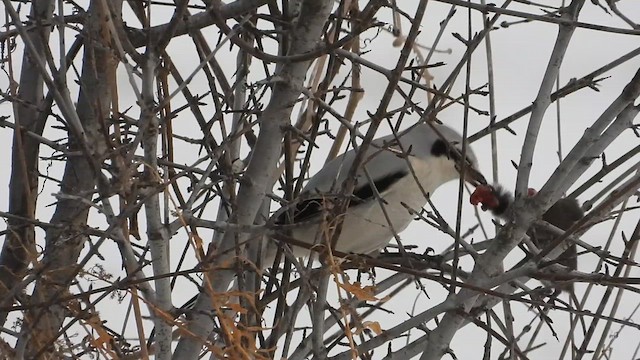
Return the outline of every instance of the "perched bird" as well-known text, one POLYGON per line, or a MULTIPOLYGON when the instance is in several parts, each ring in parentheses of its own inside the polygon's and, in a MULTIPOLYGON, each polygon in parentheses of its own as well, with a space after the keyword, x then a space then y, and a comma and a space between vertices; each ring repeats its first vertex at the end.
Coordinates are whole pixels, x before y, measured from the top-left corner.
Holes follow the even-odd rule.
MULTIPOLYGON (((575 198, 561 198, 543 214, 542 219, 552 225, 562 230, 568 230, 571 226, 584 217, 584 213, 578 202, 575 198)), ((539 248, 543 249, 551 245, 558 236, 543 229, 533 228, 530 232, 530 236, 539 248)), ((572 271, 577 269, 577 248, 576 244, 573 243, 555 260, 561 265, 565 266, 572 271)), ((569 291, 573 290, 573 282, 567 282, 560 284, 556 284, 556 288, 560 290, 569 291)), ((529 192, 531 194, 531 188, 529 192)))
MULTIPOLYGON (((440 185, 460 177, 463 166, 466 181, 474 185, 486 184, 486 180, 478 170, 477 159, 469 147, 466 151, 466 159, 461 156, 462 138, 456 131, 444 125, 420 123, 394 136, 390 135, 377 139, 372 142, 356 175, 355 187, 346 212, 341 231, 335 249, 344 253, 373 254, 385 247, 395 235, 406 228, 414 217, 411 210, 418 212, 427 202, 427 196, 435 191, 440 185)), ((276 213, 276 224, 294 223, 291 237, 308 244, 326 244, 330 241, 322 230, 331 225, 323 222, 347 177, 356 155, 356 150, 351 150, 329 162, 309 180, 296 202, 276 213), (287 222, 287 209, 292 208, 292 218, 287 222)), ((270 246, 264 257, 265 265, 270 265, 277 249, 274 242, 270 242, 270 246)), ((293 246, 293 254, 297 257, 308 255, 309 249, 293 246)))
MULTIPOLYGON (((542 219, 552 225, 562 230, 567 230, 574 224, 584 217, 584 212, 575 198, 562 198, 553 205, 542 215, 542 219)), ((471 197, 471 202, 475 205, 481 202, 483 210, 490 210, 497 216, 503 216, 513 200, 512 195, 500 187, 487 186, 483 185, 478 187, 471 197)), ((533 226, 527 233, 539 249, 543 249, 552 245, 557 238, 557 236, 549 231, 533 226)), ((577 269, 577 245, 572 243, 562 254, 554 260, 559 264, 565 266, 572 271, 577 269)), ((573 283, 569 283, 555 284, 556 289, 571 292, 573 289, 573 283)), ((534 196, 537 192, 533 189, 528 189, 528 196, 534 196)))

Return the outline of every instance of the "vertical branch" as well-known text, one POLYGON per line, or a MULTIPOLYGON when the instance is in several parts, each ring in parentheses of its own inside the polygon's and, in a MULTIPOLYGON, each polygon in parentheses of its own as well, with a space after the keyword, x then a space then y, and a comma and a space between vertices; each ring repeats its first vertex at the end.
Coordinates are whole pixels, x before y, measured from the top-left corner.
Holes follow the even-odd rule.
MULTIPOLYGON (((495 101, 496 97, 495 88, 493 54, 491 42, 491 33, 489 28, 489 19, 486 14, 483 14, 483 21, 487 34, 485 38, 485 47, 487 66, 488 89, 489 93, 489 126, 490 128, 494 126, 496 119, 496 110, 495 101)), ((499 183, 499 169, 498 146, 496 133, 492 132, 490 135, 492 167, 492 178, 495 183, 499 183)), ((481 4, 485 5, 485 0, 481 0, 481 4)))
MULTIPOLYGON (((270 187, 281 151, 281 147, 285 126, 290 124, 290 116, 311 61, 281 64, 275 75, 282 80, 275 83, 269 103, 259 118, 261 129, 251 158, 239 189, 235 208, 231 219, 238 224, 252 224, 270 187)), ((199 296, 188 328, 195 336, 182 338, 178 344, 174 355, 175 359, 195 359, 202 344, 201 338, 206 338, 213 328, 209 314, 212 308, 212 297, 216 293, 226 291, 235 273, 229 270, 208 271, 205 281, 205 288, 211 287, 214 293, 202 292, 199 296)), ((332 7, 333 1, 326 0, 322 1, 308 0, 303 3, 298 24, 294 30, 292 43, 287 55, 301 54, 313 49, 319 40, 332 7)), ((217 254, 230 254, 237 243, 241 243, 248 236, 227 231, 218 249, 217 254)), ((223 255, 216 258, 220 263, 229 255, 223 255)))
MULTIPOLYGON (((33 43, 36 54, 29 54, 29 49, 25 48, 23 56, 19 83, 17 87, 11 86, 11 92, 18 100, 13 103, 15 123, 18 127, 14 130, 11 157, 11 170, 9 182, 9 213, 25 219, 34 219, 38 185, 38 159, 40 141, 24 134, 29 131, 41 135, 43 131, 46 117, 41 116, 41 111, 50 111, 43 107, 43 88, 44 80, 34 59, 35 55, 43 56, 51 33, 50 26, 37 26, 27 32, 23 40, 33 43)), ((37 257, 35 245, 34 228, 28 221, 8 218, 8 231, 0 255, 0 299, 6 299, 12 289, 23 277, 29 263, 37 257)), ((32 5, 30 17, 33 21, 45 23, 51 21, 54 8, 54 1, 37 1, 32 5)), ((4 324, 8 313, 0 312, 0 324, 4 324)))
MULTIPOLYGON (((575 30, 575 25, 560 25, 556 41, 536 98, 534 102, 530 119, 525 136, 523 147, 520 160, 518 167, 518 173, 516 183, 516 197, 527 193, 527 188, 531 170, 533 166, 533 157, 538 135, 542 121, 547 109, 551 102, 551 95, 554 85, 557 80, 561 65, 573 34, 575 30)), ((584 4, 585 0, 573 0, 569 7, 563 9, 562 18, 572 21, 577 21, 581 9, 584 4)))
MULTIPOLYGON (((395 92, 399 81, 405 68, 413 46, 418 35, 421 22, 426 10, 427 1, 421 0, 416 10, 412 25, 403 48, 395 67, 388 78, 388 83, 378 106, 362 143, 359 147, 345 181, 342 186, 342 190, 344 194, 352 194, 355 187, 356 174, 364 159, 366 153, 371 142, 375 136, 378 128, 383 119, 387 117, 387 109, 395 92)), ((338 238, 344 217, 338 217, 336 223, 336 227, 332 234, 331 243, 331 248, 334 248, 335 242, 338 238)), ((343 214, 349 203, 349 198, 345 195, 345 200, 341 201, 341 204, 335 207, 334 215, 343 214)))
MULTIPOLYGON (((634 325, 624 318, 633 281, 628 276, 639 236, 635 206, 625 206, 637 189, 640 146, 628 140, 640 107, 640 69, 597 119, 586 118, 578 126, 587 129, 572 150, 559 141, 573 109, 562 106, 562 125, 558 114, 558 148, 563 159, 536 197, 518 197, 494 240, 476 242, 482 225, 461 217, 462 187, 458 185, 457 224, 452 230, 445 217, 456 206, 452 197, 412 215, 430 229, 417 235, 413 228, 394 237, 446 249, 433 261, 399 242, 401 256, 382 251, 378 257, 363 262, 385 270, 355 279, 350 255, 346 262, 332 261, 323 274, 287 255, 283 270, 263 273, 261 238, 273 244, 283 232, 308 224, 282 224, 269 214, 275 198, 293 213, 306 198, 298 198, 311 168, 336 157, 350 135, 361 157, 384 120, 393 131, 417 121, 447 120, 450 111, 464 111, 464 136, 472 120, 489 115, 488 126, 462 142, 463 154, 472 150, 467 144, 490 134, 493 181, 497 181, 503 131, 509 129, 525 143, 518 176, 518 195, 526 191, 533 159, 542 144, 555 143, 555 133, 541 123, 551 103, 587 87, 602 93, 592 92, 583 108, 602 103, 625 75, 622 65, 640 54, 640 47, 606 64, 585 58, 597 70, 558 88, 559 68, 576 26, 605 38, 631 39, 639 30, 595 24, 586 11, 577 18, 584 0, 551 5, 519 3, 511 10, 512 0, 486 5, 487 1, 441 0, 441 19, 426 11, 427 0, 411 3, 396 0, 205 0, 164 2, 126 0, 139 22, 124 21, 121 0, 66 1, 43 0, 20 3, 2 0, 6 22, 0 31, 0 68, 7 70, 8 90, 0 91, 0 106, 13 105, 13 114, 0 114, 0 128, 13 137, 7 207, 0 215, 8 223, 0 256, 0 323, 10 319, 22 327, 17 333, 6 323, 0 353, 10 358, 109 357, 110 358, 194 359, 204 353, 214 359, 480 357, 480 348, 449 349, 452 337, 467 325, 477 339, 486 336, 484 357, 523 358, 536 351, 556 349, 546 339, 548 331, 563 337, 576 331, 556 329, 558 312, 568 312, 588 330, 580 344, 571 345, 574 358, 585 358, 587 349, 611 358, 619 348, 607 347, 611 324, 634 325), (504 62, 505 38, 489 35, 498 28, 508 35, 522 25, 560 27, 541 84, 521 83, 528 87, 517 98, 497 90, 514 63, 518 66, 539 66, 539 59, 509 50, 509 55, 526 61, 504 62), (580 185, 570 196, 590 197, 583 207, 589 213, 564 234, 539 219, 572 186, 580 185), (588 283, 580 307, 554 299, 529 284, 537 280, 588 283), (596 268, 566 272, 558 257, 568 244, 577 244, 577 257, 599 257, 596 268), (534 86, 535 103, 496 122, 497 103, 521 98, 534 86), (485 41, 489 98, 483 88, 472 90, 473 79, 484 78, 470 62, 485 41), (436 55, 450 33, 464 44, 459 58, 436 55), (530 226, 551 231, 556 239, 539 250, 530 226), (526 139, 508 126, 531 114, 526 139), (515 247, 523 243, 524 258, 510 270, 502 270, 502 261, 521 255, 515 247), (419 291, 425 295, 405 318, 403 305, 419 291), (172 307, 188 292, 200 293, 180 307, 172 307), (456 11, 469 10, 467 25, 455 20, 456 11), (142 235, 137 231, 137 214, 143 208, 142 235), (451 96, 454 86, 464 86, 464 94, 451 96), (615 219, 609 237, 599 235, 615 219), (173 79, 158 71, 161 60, 173 79), (520 19, 497 24, 504 15, 520 19), (601 155, 619 153, 612 163, 601 155), (181 336, 172 355, 172 337, 181 336), (116 211, 110 206, 115 197, 121 199, 116 211), (208 250, 202 234, 212 235, 208 250), (476 261, 472 274, 464 266, 476 261), (84 59, 74 59, 82 46, 84 59)), ((347 200, 339 198, 360 185, 348 179, 328 217, 341 221, 347 200)), ((603 4, 631 26, 631 20, 612 4, 603 4)), ((350 174, 368 159, 358 157, 350 174)))
MULTIPOLYGON (((605 251, 610 251, 612 243, 619 229, 624 213, 621 213, 615 220, 608 235, 606 242, 602 248, 605 251)), ((583 293, 578 308, 585 308, 585 305, 589 299, 595 287, 593 283, 589 283, 583 293)), ((573 354, 575 354, 575 346, 568 338, 565 342, 560 353, 560 359, 564 358, 570 346, 573 354)), ((605 258, 601 256, 598 260, 598 262, 594 268, 600 270, 605 262, 605 258)), ((577 316, 572 319, 571 326, 572 329, 576 327, 579 319, 579 317, 577 316)), ((621 208, 623 210, 627 208, 629 200, 627 199, 622 203, 621 208)))
MULTIPOLYGON (((608 319, 602 332, 600 339, 594 352, 594 358, 605 357, 604 351, 605 351, 604 347, 607 339, 615 337, 610 333, 611 327, 623 300, 625 300, 623 296, 626 290, 618 287, 616 296, 612 307, 609 312, 608 319)), ((640 238, 640 223, 638 223, 635 230, 632 235, 631 239, 628 240, 630 245, 626 246, 631 249, 628 258, 631 259, 635 259, 638 249, 638 241, 640 238)), ((620 267, 624 267, 623 277, 629 277, 634 267, 628 264, 620 265, 620 267)), ((593 328, 597 320, 598 319, 594 319, 592 325, 593 328)), ((584 347, 586 347, 587 341, 585 341, 584 347)))
MULTIPOLYGON (((465 176, 466 166, 463 166, 460 172, 460 178, 458 182, 458 190, 457 209, 455 229, 455 235, 453 251, 451 282, 451 286, 449 290, 450 295, 455 294, 456 288, 455 284, 458 278, 459 253, 461 237, 462 217, 462 209, 465 184, 465 176)), ((467 141, 469 117, 471 86, 470 86, 472 73, 471 68, 473 52, 469 52, 470 55, 466 63, 465 80, 465 89, 463 97, 464 104, 463 109, 463 121, 462 144, 461 157, 466 159, 468 148, 468 141, 467 141)), ((467 9, 467 40, 472 41, 472 8, 467 9)))
MULTIPOLYGON (((535 145, 542 118, 550 102, 550 95, 561 63, 576 26, 562 25, 559 30, 557 39, 535 103, 526 136, 519 168, 516 189, 516 194, 526 193, 535 145)), ((429 341, 422 354, 421 360, 438 359, 444 356, 454 335, 465 320, 465 316, 455 312, 448 312, 439 325, 430 335, 429 341)), ((512 248, 507 246, 497 239, 489 250, 480 257, 474 268, 470 283, 480 287, 501 265, 502 260, 512 248), (495 252, 498 246, 502 246, 500 250, 495 252)), ((508 234, 506 228, 500 233, 514 243, 522 238, 529 223, 534 219, 529 212, 531 217, 527 219, 518 219, 519 227, 515 228, 512 233, 508 234)), ((462 291, 455 300, 468 312, 473 306, 479 294, 469 291, 462 291)), ((563 16, 575 21, 585 0, 574 0, 563 16)))
MULTIPOLYGON (((42 263, 43 274, 36 283, 32 301, 43 302, 56 297, 65 291, 76 274, 76 262, 87 237, 82 228, 86 225, 89 206, 78 199, 89 198, 95 186, 98 171, 96 163, 105 151, 104 122, 108 117, 110 96, 109 79, 115 68, 115 62, 107 50, 110 39, 106 26, 105 9, 96 2, 91 2, 88 26, 86 30, 86 36, 91 39, 85 46, 77 115, 72 107, 67 88, 59 88, 52 80, 45 79, 68 123, 69 130, 69 146, 72 151, 78 151, 83 155, 71 157, 67 160, 61 186, 61 193, 66 196, 58 201, 51 222, 62 226, 47 229, 45 254, 42 263)), ((26 349, 26 356, 37 356, 43 352, 49 353, 53 350, 50 346, 67 314, 66 303, 57 303, 49 307, 37 308, 28 311, 18 344, 18 348, 26 349)), ((44 75, 44 63, 39 58, 36 62, 40 72, 44 75)), ((119 6, 122 2, 117 2, 114 6, 119 6)))
MULTIPOLYGON (((619 277, 623 270, 627 268, 625 262, 631 259, 631 255, 635 254, 637 249, 638 243, 640 240, 640 221, 634 230, 630 239, 625 242, 625 246, 622 258, 623 259, 616 268, 613 274, 614 277, 619 277)), ((595 317, 592 321, 577 352, 576 360, 580 360, 588 353, 592 353, 588 349, 589 344, 595 332, 596 326, 598 324, 599 318, 595 317)), ((596 311, 596 314, 603 314, 605 309, 610 305, 609 300, 615 288, 612 286, 608 286, 596 311)), ((635 178, 636 185, 640 179, 637 172, 635 178)))
POLYGON ((576 145, 568 154, 536 196, 536 202, 545 209, 547 208, 578 179, 591 164, 623 131, 631 127, 638 110, 633 105, 634 101, 640 96, 640 68, 620 94, 587 130, 576 145))
POLYGON ((142 143, 144 151, 144 170, 142 180, 144 188, 154 191, 147 195, 144 204, 146 219, 147 234, 155 278, 156 302, 153 317, 156 331, 157 359, 169 359, 171 355, 171 326, 166 321, 166 313, 172 308, 170 278, 162 275, 170 274, 169 259, 169 235, 162 221, 160 196, 155 190, 157 184, 163 182, 158 170, 158 153, 157 149, 160 126, 154 105, 154 81, 159 59, 154 51, 148 51, 145 55, 146 62, 142 70, 142 84, 141 93, 143 102, 141 115, 139 123, 143 134, 142 143))

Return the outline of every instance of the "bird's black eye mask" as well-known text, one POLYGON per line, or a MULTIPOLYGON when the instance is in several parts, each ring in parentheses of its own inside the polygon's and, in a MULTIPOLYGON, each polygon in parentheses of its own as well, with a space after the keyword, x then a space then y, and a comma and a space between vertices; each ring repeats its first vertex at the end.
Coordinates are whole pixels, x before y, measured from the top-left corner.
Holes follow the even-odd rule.
POLYGON ((431 149, 431 154, 436 157, 445 156, 450 159, 451 159, 457 164, 465 164, 469 166, 473 166, 472 162, 467 156, 462 162, 462 155, 460 151, 446 141, 442 139, 437 139, 434 143, 431 149))

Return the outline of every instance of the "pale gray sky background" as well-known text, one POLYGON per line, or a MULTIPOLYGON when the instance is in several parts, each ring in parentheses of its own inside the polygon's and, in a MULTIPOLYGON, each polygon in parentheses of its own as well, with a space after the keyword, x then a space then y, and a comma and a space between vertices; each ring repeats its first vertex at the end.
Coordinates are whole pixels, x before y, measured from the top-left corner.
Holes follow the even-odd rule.
MULTIPOLYGON (((557 35, 557 26, 549 23, 525 23, 492 32, 497 119, 501 119, 530 104, 534 99, 557 35)), ((600 93, 587 89, 573 94, 561 101, 563 150, 565 155, 588 127, 620 92, 640 66, 640 58, 635 58, 605 75, 610 77, 599 84, 600 93)), ((613 34, 578 28, 573 38, 562 67, 560 85, 564 85, 572 78, 581 77, 640 45, 638 36, 613 34)), ((412 286, 385 305, 392 313, 379 312, 375 319, 383 328, 389 328, 407 318, 411 312, 421 312, 444 300, 447 292, 427 281, 423 281, 429 294, 428 299, 412 286)), ((530 186, 539 189, 558 164, 556 140, 556 114, 553 105, 547 113, 536 152, 530 186)), ((449 74, 464 52, 465 46, 451 35, 454 31, 467 36, 467 11, 459 8, 438 48, 452 50, 451 54, 435 54, 430 63, 442 62, 446 65, 430 70, 438 86, 449 74)), ((518 162, 528 115, 510 126, 518 133, 514 136, 506 131, 498 131, 500 182, 510 189, 514 187, 516 172, 510 161, 518 162)), ((451 345, 459 359, 481 359, 486 331, 469 326, 457 334, 451 345)), ((431 246, 438 251, 449 245, 451 239, 423 224, 417 222, 401 234, 405 244, 419 245, 421 250, 431 246)), ((367 119, 366 111, 375 111, 387 82, 383 76, 366 69, 362 77, 365 97, 355 118, 360 121, 367 119)), ((365 58, 387 68, 394 66, 399 55, 399 48, 391 48, 392 36, 382 31, 366 48, 365 58)), ((173 39, 168 49, 175 64, 186 77, 199 62, 192 43, 187 37, 173 39)), ((440 23, 451 6, 434 1, 430 1, 418 42, 428 46, 436 35, 440 23)), ((434 193, 433 201, 450 224, 454 227, 457 201, 457 182, 451 182, 434 193)), ((621 21, 588 1, 580 15, 580 21, 622 28, 629 28, 621 21)), ((639 331, 628 327, 619 332, 611 359, 631 359, 631 352, 638 343, 639 331)), ((8 188, 12 130, 4 127, 0 132, 0 147, 7 156, 0 158, 0 165, 5 168, 4 176, 0 176, 0 189, 8 188)), ((58 191, 57 186, 49 180, 42 185, 38 216, 42 220, 49 221, 55 200, 50 194, 58 191)), ((482 44, 473 57, 471 87, 477 87, 486 83, 486 60, 482 44)), ((562 343, 552 337, 549 329, 543 328, 547 345, 531 354, 531 359, 557 358, 562 343)), ((627 131, 605 154, 611 161, 639 142, 631 131, 627 131)), ((488 177, 492 173, 488 137, 473 144, 481 169, 488 177)), ((588 232, 582 239, 595 246, 604 245, 613 222, 605 222, 588 232)), ((121 275, 121 261, 114 244, 107 242, 102 249, 108 260, 101 264, 109 271, 121 275)), ((637 294, 627 293, 618 313, 618 318, 630 317, 632 322, 640 323, 640 316, 632 314, 640 299, 637 294)), ((462 129, 463 106, 454 106, 439 114, 439 119, 456 129, 462 129)), ((175 133, 197 138, 199 130, 194 128, 191 119, 174 119, 175 133)), ((624 0, 617 5, 623 13, 640 23, 640 1, 624 0)), ((235 71, 235 56, 228 45, 223 47, 218 58, 228 75, 235 71)), ((191 147, 176 141, 178 162, 190 164, 198 157, 191 147)), ((104 318, 116 324, 122 320, 122 314, 115 313, 116 303, 102 302, 99 308, 104 318)), ((516 330, 521 328, 532 315, 525 305, 514 304, 516 330)), ((196 287, 185 282, 182 289, 175 292, 174 304, 178 306, 195 294, 196 287)), ((554 329, 562 335, 568 327, 567 314, 553 311, 554 329)), ((488 124, 488 118, 471 113, 469 123, 470 135, 488 124)), ((624 219, 620 229, 629 235, 638 219, 638 211, 631 211, 624 219)), ((586 255, 579 258, 579 271, 591 272, 597 261, 596 256, 586 255)), ((121 89, 121 109, 135 104, 135 97, 126 84, 121 89)), ((207 88, 207 79, 200 72, 191 83, 192 91, 204 93, 207 88)), ((321 168, 329 143, 320 142, 324 147, 315 153, 314 171, 321 168)), ((463 220, 467 225, 473 222, 473 209, 465 195, 463 220)), ((488 97, 473 96, 471 100, 473 106, 488 111, 488 97)), ((59 177, 63 168, 55 163, 50 169, 44 161, 40 170, 59 177)), ((599 287, 594 290, 589 306, 594 310, 605 288, 599 287)), ((51 118, 45 134, 51 138, 63 138, 64 134, 49 127, 56 124, 51 118)), ((590 170, 578 181, 579 185, 600 169, 601 162, 596 161, 590 170)), ((460 76, 452 92, 455 97, 464 92, 464 77, 460 76)), ((614 241, 613 251, 619 255, 623 246, 619 231, 614 241)), ((522 253, 517 250, 507 259, 507 267, 521 259, 522 253)), ((161 23, 170 18, 171 12, 164 14, 153 13, 154 22, 161 23)), ((481 16, 473 10, 474 33, 481 29, 481 16)), ((4 102, 0 107, 0 116, 13 114, 9 104, 4 102)), ((262 80, 259 64, 254 63, 253 82, 262 80)), ((213 42, 218 35, 213 27, 202 31, 213 42)), ((601 189, 597 186, 580 197, 581 203, 601 189)), ((104 226, 102 215, 95 213, 93 226, 104 226)), ((0 190, 0 203, 6 211, 7 193, 0 190)), ((528 11, 535 7, 513 4, 510 9, 528 11)), ((0 88, 7 90, 7 77, 0 73, 0 88)), ((175 248, 181 250, 185 236, 177 236, 175 248)), ((483 213, 486 228, 492 232, 490 217, 483 213)), ((205 98, 206 108, 213 113, 211 98, 205 98)), ((405 120, 405 126, 416 120, 418 115, 413 115, 405 120)), ((477 230, 474 236, 475 241, 485 240, 477 230)), ((122 84, 128 83, 123 70, 120 74, 122 84)), ((397 98, 389 108, 400 105, 402 99, 397 98)), ((505 15, 500 22, 518 20, 505 15)), ((382 125, 379 134, 387 134, 389 129, 382 125)), ((376 33, 370 32, 361 38, 374 38, 376 33)), ((213 220, 216 214, 209 212, 205 216, 213 220)), ((416 330, 411 339, 423 336, 416 330)), ((23 52, 20 47, 15 53, 15 59, 23 52)), ((558 1, 540 1, 557 6, 558 1)), ((203 238, 208 239, 209 232, 202 230, 203 238)), ((71 93, 75 93, 74 84, 70 81, 71 93)), ((129 115, 136 117, 135 106, 129 115)), ((381 280, 385 272, 380 270, 378 274, 381 280)), ((378 352, 375 358, 382 358, 383 352, 378 352)), ((630 276, 640 276, 635 269, 630 276)), ((398 1, 401 7, 407 6, 404 1, 398 1)), ((584 287, 578 283, 578 293, 584 287)), ((469 263, 462 263, 470 271, 469 263)), ((402 29, 408 31, 408 22, 402 29)), ((70 30, 67 38, 73 39, 70 30)), ((183 101, 179 96, 176 103, 183 101)))

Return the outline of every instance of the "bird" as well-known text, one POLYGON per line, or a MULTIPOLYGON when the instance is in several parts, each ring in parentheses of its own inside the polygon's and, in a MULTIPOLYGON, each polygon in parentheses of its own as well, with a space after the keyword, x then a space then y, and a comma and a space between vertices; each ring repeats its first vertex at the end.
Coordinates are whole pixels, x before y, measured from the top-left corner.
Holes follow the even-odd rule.
MULTIPOLYGON (((449 126, 433 123, 419 123, 401 132, 376 139, 372 141, 356 173, 355 187, 344 216, 343 225, 334 249, 349 254, 375 255, 389 244, 394 235, 404 230, 428 201, 428 196, 445 183, 461 177, 460 173, 465 173, 465 181, 475 186, 488 183, 478 168, 478 161, 472 150, 468 146, 462 159, 463 137, 449 126)), ((356 150, 352 149, 330 161, 317 173, 311 177, 296 200, 275 213, 276 225, 293 224, 289 236, 310 246, 316 244, 326 244, 332 239, 323 239, 327 225, 323 221, 347 179, 349 171, 356 157, 356 150)), ((270 242, 263 259, 267 266, 273 262, 277 248, 277 242, 270 242)), ((296 258, 309 256, 309 248, 292 245, 293 254, 296 258)))
MULTIPOLYGON (((511 193, 505 190, 500 185, 483 185, 477 187, 470 199, 471 203, 474 205, 481 203, 483 210, 489 210, 496 216, 501 217, 505 217, 513 201, 513 197, 511 193)), ((560 199, 549 208, 542 216, 542 220, 562 230, 566 231, 577 222, 584 217, 584 212, 577 199, 570 197, 565 197, 560 199)), ((552 245, 559 236, 545 229, 533 226, 526 232, 538 248, 543 249, 552 245)), ((567 267, 568 271, 572 271, 577 270, 577 247, 575 243, 571 243, 566 250, 555 259, 554 262, 567 267)), ((573 282, 558 282, 553 285, 558 290, 573 293, 573 282)), ((532 197, 538 193, 535 189, 529 188, 527 196, 532 197)))
MULTIPOLYGON (((542 219, 552 225, 562 230, 566 231, 574 224, 584 217, 584 212, 576 198, 565 197, 560 199, 543 214, 542 219)), ((528 233, 536 245, 541 249, 551 246, 558 236, 546 230, 533 227, 528 233)), ((577 270, 577 244, 571 243, 567 249, 560 255, 556 258, 556 262, 561 265, 565 266, 571 271, 577 270)), ((555 288, 562 291, 573 292, 573 282, 555 283, 555 288)), ((529 194, 533 193, 530 188, 529 194)))

